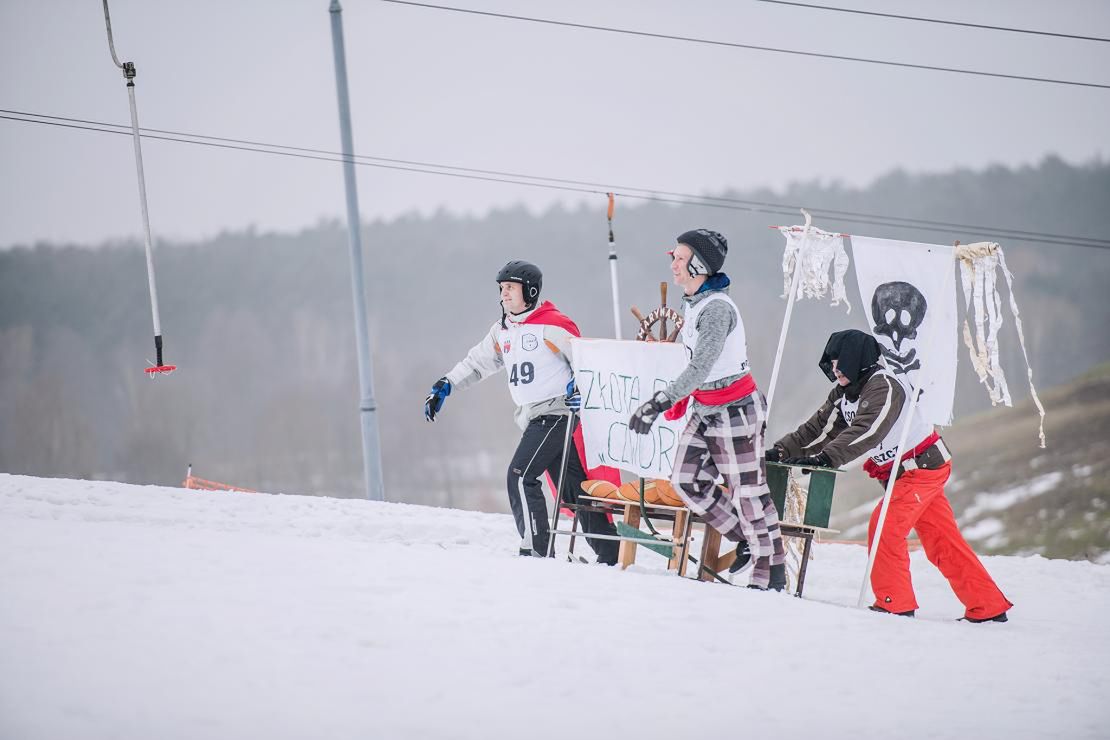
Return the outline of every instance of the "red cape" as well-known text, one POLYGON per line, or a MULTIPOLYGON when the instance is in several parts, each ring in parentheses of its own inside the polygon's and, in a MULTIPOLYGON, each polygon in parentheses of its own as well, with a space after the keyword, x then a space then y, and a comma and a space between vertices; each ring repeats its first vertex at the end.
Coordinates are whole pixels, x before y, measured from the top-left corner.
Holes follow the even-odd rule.
POLYGON ((536 324, 553 325, 562 328, 575 337, 581 337, 580 330, 574 322, 549 301, 543 301, 522 324, 536 324))

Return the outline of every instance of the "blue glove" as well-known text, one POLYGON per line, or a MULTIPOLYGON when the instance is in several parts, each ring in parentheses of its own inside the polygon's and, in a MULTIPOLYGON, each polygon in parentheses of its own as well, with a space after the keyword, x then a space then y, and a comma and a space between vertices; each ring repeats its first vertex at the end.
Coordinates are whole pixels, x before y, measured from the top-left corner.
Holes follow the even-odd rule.
POLYGON ((565 399, 566 406, 572 411, 577 412, 581 409, 581 394, 577 387, 574 378, 567 385, 565 399))
POLYGON ((436 415, 442 407, 446 397, 451 394, 451 383, 445 378, 440 378, 433 386, 425 400, 424 409, 424 414, 427 422, 434 422, 436 415))

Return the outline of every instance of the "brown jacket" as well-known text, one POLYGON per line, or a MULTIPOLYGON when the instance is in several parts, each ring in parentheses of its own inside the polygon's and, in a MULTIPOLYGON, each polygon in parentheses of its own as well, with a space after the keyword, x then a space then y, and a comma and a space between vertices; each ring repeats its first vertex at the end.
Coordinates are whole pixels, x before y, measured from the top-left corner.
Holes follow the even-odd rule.
POLYGON ((907 394, 899 383, 882 374, 872 373, 859 390, 859 402, 856 415, 849 424, 841 406, 846 400, 847 388, 836 385, 820 408, 794 432, 786 435, 774 444, 784 450, 786 457, 810 456, 824 451, 833 466, 840 467, 857 459, 877 445, 887 436, 901 413, 907 394))

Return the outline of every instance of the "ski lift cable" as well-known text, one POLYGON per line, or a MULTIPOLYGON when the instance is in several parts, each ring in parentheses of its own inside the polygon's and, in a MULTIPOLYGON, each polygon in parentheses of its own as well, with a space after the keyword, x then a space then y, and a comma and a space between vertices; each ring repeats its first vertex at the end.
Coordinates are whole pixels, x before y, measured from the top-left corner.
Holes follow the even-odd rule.
MULTIPOLYGON (((385 162, 409 164, 420 167, 461 171, 508 178, 519 178, 619 191, 626 196, 634 192, 652 195, 667 195, 698 203, 705 201, 794 211, 799 205, 705 195, 700 195, 622 185, 617 185, 509 172, 355 154, 352 157, 385 162)), ((974 232, 1021 238, 1041 237, 1070 243, 1089 242, 1098 245, 1110 246, 1110 240, 1099 238, 1031 231, 1001 227, 911 218, 836 209, 810 208, 812 212, 828 217, 864 219, 858 222, 879 225, 919 227, 929 229, 945 228, 953 233, 974 232)), ((203 142, 187 141, 171 137, 178 136, 329 155, 329 157, 305 157, 325 161, 344 161, 330 157, 343 157, 341 153, 333 151, 157 129, 141 128, 140 132, 162 132, 173 136, 143 135, 149 138, 198 144, 203 142)), ((0 109, 0 113, 13 113, 18 115, 120 128, 126 128, 122 125, 83 119, 0 109)), ((35 123, 47 122, 0 115, 0 118, 35 123)), ((100 128, 73 126, 71 127, 110 133, 121 133, 100 128)), ((246 147, 228 147, 265 153, 281 153, 246 147)), ((574 192, 598 193, 600 190, 567 188, 574 192)))
MULTIPOLYGON (((609 184, 512 172, 465 167, 429 162, 356 154, 351 155, 356 159, 361 159, 475 173, 500 177, 518 178, 604 189, 665 195, 682 198, 795 210, 801 207, 797 205, 708 195, 699 195, 634 186, 609 184)), ((925 219, 919 219, 836 209, 810 208, 811 212, 826 216, 842 217, 846 216, 887 221, 894 225, 912 224, 930 227, 941 226, 959 230, 983 230, 1025 237, 1031 236, 1110 244, 1110 240, 1090 237, 1085 237, 925 219)), ((168 135, 343 157, 342 153, 337 151, 199 134, 154 128, 141 128, 140 132, 154 132, 168 135)), ((120 128, 127 128, 122 124, 4 109, 0 109, 0 113, 11 113, 19 115, 120 128)))
MULTIPOLYGON (((583 187, 477 174, 473 172, 494 172, 483 170, 468 172, 446 171, 433 168, 449 166, 429 164, 419 167, 354 160, 356 165, 386 169, 526 186, 561 191, 605 195, 611 192, 628 199, 779 215, 795 215, 796 209, 788 204, 745 201, 637 188, 618 188, 610 186, 583 187)), ((1019 230, 968 224, 962 225, 868 214, 813 208, 812 213, 852 223, 969 235, 977 235, 1056 245, 1110 249, 1110 240, 1039 232, 1024 232, 1019 230)), ((200 141, 167 135, 142 134, 143 138, 328 162, 344 162, 342 156, 325 156, 306 153, 275 150, 224 142, 200 141)), ((106 133, 127 134, 117 129, 62 122, 58 120, 38 120, 1 114, 11 111, 0 110, 0 119, 106 133)), ((530 175, 521 175, 528 178, 554 180, 530 175)), ((583 181, 563 181, 593 185, 583 181)))
POLYGON ((965 22, 934 18, 904 15, 857 9, 782 0, 754 0, 763 3, 826 11, 838 12, 891 19, 911 21, 1006 32, 1079 40, 1101 42, 1110 42, 1110 38, 1072 34, 1003 26, 965 22))
POLYGON ((513 20, 579 29, 600 31, 642 37, 783 54, 922 70, 935 71, 967 75, 1110 90, 1110 84, 1031 76, 911 63, 774 47, 634 30, 625 28, 561 21, 551 19, 516 15, 403 0, 382 0, 380 2, 426 9, 462 13, 508 20, 513 20))

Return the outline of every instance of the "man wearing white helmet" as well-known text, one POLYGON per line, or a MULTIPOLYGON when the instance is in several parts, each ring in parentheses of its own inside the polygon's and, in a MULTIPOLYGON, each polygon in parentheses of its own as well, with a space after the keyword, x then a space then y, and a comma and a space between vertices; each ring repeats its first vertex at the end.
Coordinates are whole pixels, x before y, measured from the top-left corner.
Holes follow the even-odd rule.
MULTIPOLYGON (((559 485, 563 447, 571 411, 579 408, 580 400, 569 362, 569 338, 581 336, 576 324, 549 301, 539 302, 543 274, 533 263, 511 260, 497 273, 502 315, 462 361, 433 385, 424 405, 425 418, 433 423, 451 391, 465 388, 506 369, 509 390, 517 407, 514 418, 524 433, 508 469, 507 482, 509 501, 521 539, 520 555, 542 556, 547 554, 550 526, 540 476, 546 471, 555 485, 559 485)), ((568 451, 566 485, 562 487, 565 500, 573 501, 588 473, 577 449, 568 451)), ((584 512, 581 518, 586 533, 616 535, 615 529, 604 513, 584 512)), ((601 563, 616 564, 618 541, 586 538, 601 563)), ((615 477, 619 485, 619 474, 611 469, 596 469, 591 477, 615 477)))

